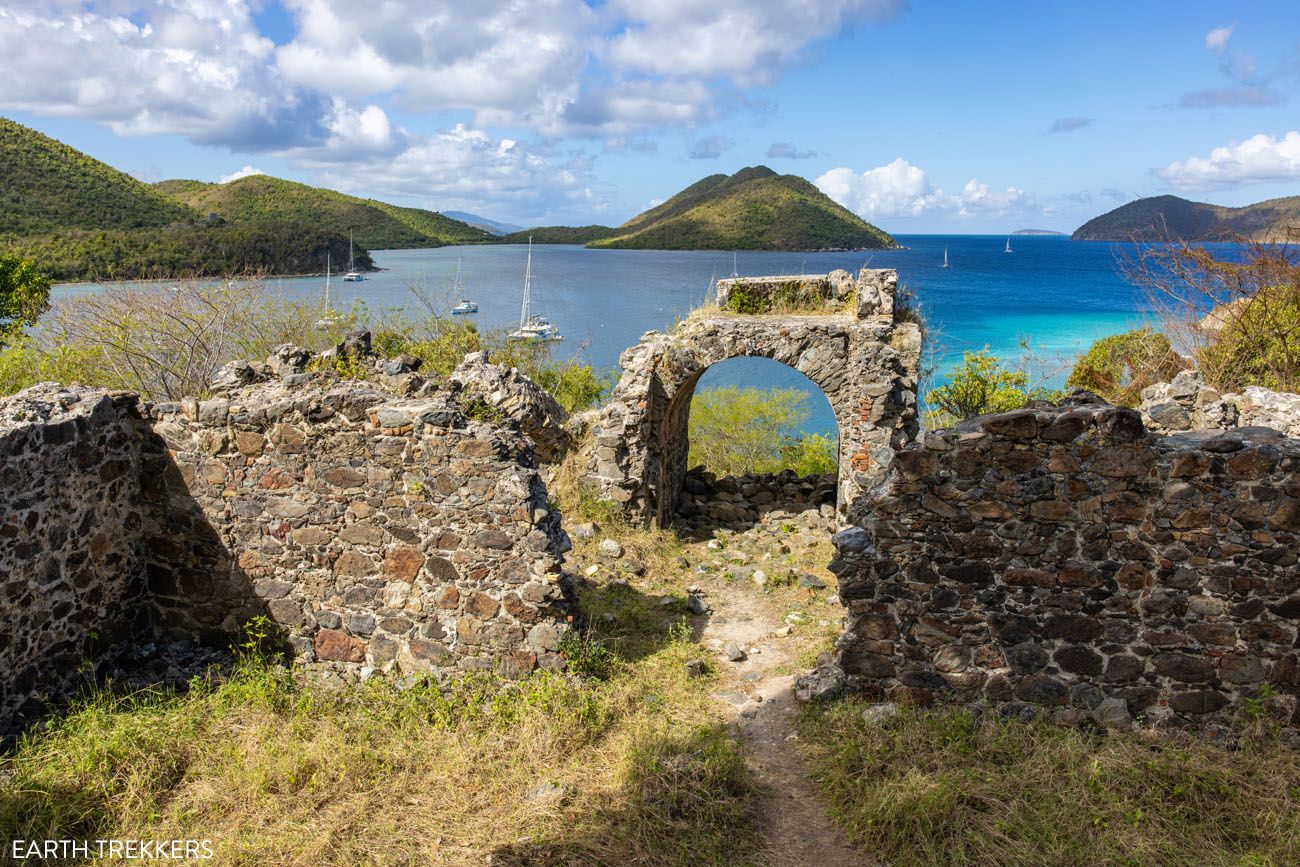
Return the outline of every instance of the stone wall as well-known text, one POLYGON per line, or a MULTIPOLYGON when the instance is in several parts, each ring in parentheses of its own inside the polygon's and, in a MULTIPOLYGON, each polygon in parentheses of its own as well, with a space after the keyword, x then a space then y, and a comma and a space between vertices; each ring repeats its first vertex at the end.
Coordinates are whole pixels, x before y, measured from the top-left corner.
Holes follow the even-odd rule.
POLYGON ((539 475, 532 442, 518 428, 540 417, 512 374, 476 358, 474 369, 490 380, 486 386, 467 370, 454 382, 425 381, 403 364, 375 364, 371 382, 342 381, 334 374, 306 372, 312 355, 288 346, 262 365, 234 364, 221 373, 219 397, 154 405, 100 391, 42 386, 0 402, 0 568, 5 603, 0 643, 0 722, 28 702, 60 689, 83 660, 92 635, 101 649, 119 640, 194 639, 224 645, 252 618, 264 614, 280 626, 301 659, 348 678, 372 670, 403 673, 494 668, 509 676, 563 665, 558 642, 572 613, 569 583, 560 566, 568 542, 539 475), (466 400, 492 409, 493 424, 465 417, 466 400))
POLYGON ((144 408, 152 430, 145 462, 148 503, 145 536, 156 629, 165 634, 226 636, 251 616, 264 612, 289 633, 297 651, 309 658, 409 671, 498 667, 511 675, 560 664, 555 627, 569 612, 559 553, 564 537, 532 460, 531 443, 515 432, 467 419, 444 395, 404 400, 365 384, 286 384, 284 380, 230 392, 221 398, 144 408))
POLYGON ((39 695, 69 685, 87 655, 102 653, 138 625, 144 612, 140 549, 140 456, 132 420, 133 397, 52 385, 33 388, 0 403, 0 593, 0 729, 11 720, 40 711, 39 695))
POLYGON ((1141 404, 1138 409, 1149 429, 1168 432, 1246 427, 1268 427, 1295 438, 1300 438, 1300 395, 1274 391, 1258 386, 1248 386, 1239 393, 1221 393, 1204 383, 1196 370, 1186 370, 1175 376, 1171 382, 1154 384, 1143 390, 1141 404))
MULTIPOLYGON (((735 357, 768 357, 800 371, 823 391, 835 414, 839 430, 839 502, 843 508, 882 478, 896 451, 917 434, 916 393, 921 336, 917 324, 896 319, 894 308, 895 272, 863 270, 856 280, 835 275, 801 278, 807 285, 828 293, 857 292, 856 314, 821 315, 784 314, 762 315, 696 314, 669 333, 650 332, 621 356, 622 376, 608 403, 591 423, 593 439, 586 481, 605 498, 621 505, 632 517, 665 525, 671 523, 687 469, 689 411, 696 384, 710 365, 735 357)), ((762 289, 765 278, 750 278, 732 282, 762 289)), ((720 300, 735 287, 720 280, 720 300)))
POLYGON ((954 430, 933 432, 898 454, 889 484, 858 508, 859 525, 837 533, 834 568, 848 613, 837 662, 853 685, 874 695, 928 702, 943 694, 1002 703, 1071 706, 1123 719, 1130 714, 1188 724, 1226 718, 1240 700, 1273 687, 1293 724, 1300 724, 1300 657, 1297 652, 1297 620, 1300 616, 1300 443, 1263 428, 1169 436, 1152 436, 1134 411, 1110 407, 1082 394, 1062 407, 1029 409, 980 419, 954 430))

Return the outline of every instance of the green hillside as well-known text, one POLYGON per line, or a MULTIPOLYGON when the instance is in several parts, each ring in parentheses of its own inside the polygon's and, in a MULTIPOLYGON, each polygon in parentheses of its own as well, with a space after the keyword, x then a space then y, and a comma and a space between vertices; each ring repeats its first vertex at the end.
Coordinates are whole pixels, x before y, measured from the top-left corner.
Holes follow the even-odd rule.
POLYGON ((124 229, 163 226, 198 219, 197 212, 167 197, 143 183, 56 140, 0 116, 0 235, 35 235, 58 229, 124 229))
POLYGON ((1073 240, 1154 241, 1172 239, 1188 241, 1229 240, 1238 237, 1256 240, 1284 239, 1290 231, 1300 230, 1300 196, 1273 199, 1236 208, 1191 201, 1171 195, 1138 199, 1091 220, 1072 233, 1073 240))
POLYGON ((210 184, 189 180, 168 180, 154 185, 158 191, 204 214, 214 213, 232 223, 291 222, 323 226, 345 234, 351 229, 358 245, 370 249, 414 248, 494 240, 490 233, 430 211, 393 205, 264 175, 253 175, 223 184, 210 184))
POLYGON ((643 249, 734 249, 802 251, 809 250, 882 248, 897 246, 891 236, 834 202, 805 179, 792 175, 779 175, 763 165, 744 169, 731 176, 711 175, 683 190, 671 198, 624 223, 613 236, 592 241, 588 247, 643 249))
POLYGON ((609 237, 620 231, 604 225, 589 225, 580 227, 546 226, 523 230, 498 237, 497 242, 514 244, 527 243, 530 236, 535 244, 571 244, 584 245, 596 240, 609 237))

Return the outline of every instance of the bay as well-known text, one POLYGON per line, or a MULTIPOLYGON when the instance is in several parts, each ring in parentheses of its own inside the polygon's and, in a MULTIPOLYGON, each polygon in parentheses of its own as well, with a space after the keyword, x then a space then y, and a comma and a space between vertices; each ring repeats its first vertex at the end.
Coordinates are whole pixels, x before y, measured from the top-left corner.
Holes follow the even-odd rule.
MULTIPOLYGON (((1034 356, 1026 362, 1032 376, 1046 386, 1062 385, 1073 359, 1099 337, 1138 327, 1151 318, 1142 292, 1124 279, 1119 263, 1126 252, 1122 244, 1074 241, 1062 236, 1013 236, 1013 253, 1004 253, 1007 236, 899 235, 899 250, 813 253, 738 252, 733 260, 740 275, 823 273, 840 267, 853 272, 864 266, 898 269, 901 283, 916 296, 928 325, 927 361, 935 370, 929 386, 942 383, 967 350, 986 348, 1006 361, 1020 361, 1028 344, 1034 356), (942 268, 945 247, 951 268, 942 268)), ((704 301, 711 280, 732 273, 733 253, 714 251, 591 250, 579 246, 539 245, 533 247, 533 307, 556 323, 567 339, 551 350, 559 357, 577 356, 602 370, 616 369, 620 353, 650 330, 666 330, 704 301)), ((454 303, 450 289, 458 266, 467 297, 480 305, 474 320, 483 328, 508 327, 518 323, 526 250, 522 244, 371 251, 376 264, 384 269, 357 283, 332 282, 332 306, 343 310, 358 302, 373 309, 400 308, 416 311, 411 286, 454 303)), ((767 359, 737 359, 713 366, 701 380, 699 388, 730 384, 799 389, 809 395, 807 431, 834 433, 836 424, 823 395, 800 373, 767 359)), ((323 277, 270 278, 269 285, 289 297, 322 297, 323 277)), ((56 295, 95 290, 91 285, 58 286, 56 295)))

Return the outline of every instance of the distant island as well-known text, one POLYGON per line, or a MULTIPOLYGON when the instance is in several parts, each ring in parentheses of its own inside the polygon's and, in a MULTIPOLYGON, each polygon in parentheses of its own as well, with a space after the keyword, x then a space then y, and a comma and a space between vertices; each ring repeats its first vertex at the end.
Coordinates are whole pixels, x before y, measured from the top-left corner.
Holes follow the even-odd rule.
POLYGON ((426 247, 493 240, 491 233, 432 211, 397 206, 263 175, 254 175, 224 184, 179 179, 146 184, 61 142, 5 118, 0 118, 0 250, 35 260, 55 280, 132 279, 167 279, 244 274, 323 273, 330 260, 336 270, 345 270, 349 262, 349 231, 355 238, 352 254, 357 270, 374 270, 368 249, 426 247))
POLYGON ((1300 229, 1300 196, 1277 198, 1241 207, 1227 207, 1193 201, 1170 195, 1138 199, 1090 220, 1073 233, 1073 240, 1138 241, 1180 240, 1185 241, 1230 240, 1234 238, 1264 240, 1285 238, 1289 230, 1300 229))
POLYGON ((456 220, 476 228, 482 229, 494 235, 503 236, 515 232, 522 231, 524 227, 492 219, 468 212, 447 210, 439 212, 444 216, 456 220))
POLYGON ((1068 233, 1053 230, 1039 229, 1034 229, 1030 228, 1017 230, 1011 233, 1014 236, 1064 236, 1068 233))
POLYGON ((503 237, 504 242, 525 241, 531 232, 535 243, 580 243, 593 248, 687 250, 750 250, 805 251, 896 248, 894 238, 833 201, 808 181, 795 175, 780 175, 764 165, 745 168, 732 175, 716 174, 705 178, 615 228, 602 226, 568 227, 541 227, 503 237))

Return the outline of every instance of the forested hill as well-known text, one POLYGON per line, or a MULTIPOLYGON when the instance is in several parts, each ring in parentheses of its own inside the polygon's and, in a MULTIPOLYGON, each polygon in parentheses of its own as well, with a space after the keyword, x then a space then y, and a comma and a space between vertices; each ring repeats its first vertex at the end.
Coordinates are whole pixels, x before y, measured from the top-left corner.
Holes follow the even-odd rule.
POLYGON ((491 233, 432 211, 399 206, 264 175, 253 175, 223 184, 206 183, 190 180, 169 180, 153 185, 157 191, 203 214, 214 213, 231 223, 244 224, 268 222, 289 223, 308 223, 346 234, 352 230, 357 245, 371 249, 413 248, 495 240, 491 233))
POLYGON ((1284 239, 1290 230, 1300 230, 1300 196, 1273 199, 1241 207, 1228 207, 1192 201, 1170 195, 1138 199, 1090 220, 1073 233, 1073 240, 1154 241, 1170 240, 1201 241, 1244 238, 1256 240, 1284 239))
POLYGON ((810 250, 884 248, 896 246, 893 238, 829 198, 808 181, 795 175, 779 175, 763 165, 744 169, 730 176, 717 174, 698 181, 661 204, 642 213, 617 228, 612 236, 593 240, 587 246, 598 247, 652 249, 693 249, 810 250))
POLYGON ((545 226, 522 230, 498 237, 498 242, 516 244, 526 243, 531 239, 536 244, 570 244, 581 245, 616 234, 618 230, 611 227, 600 225, 590 225, 578 227, 558 226, 545 226))
POLYGON ((198 213, 143 183, 67 145, 0 116, 0 235, 37 235, 60 229, 125 229, 163 226, 198 219, 198 213))

